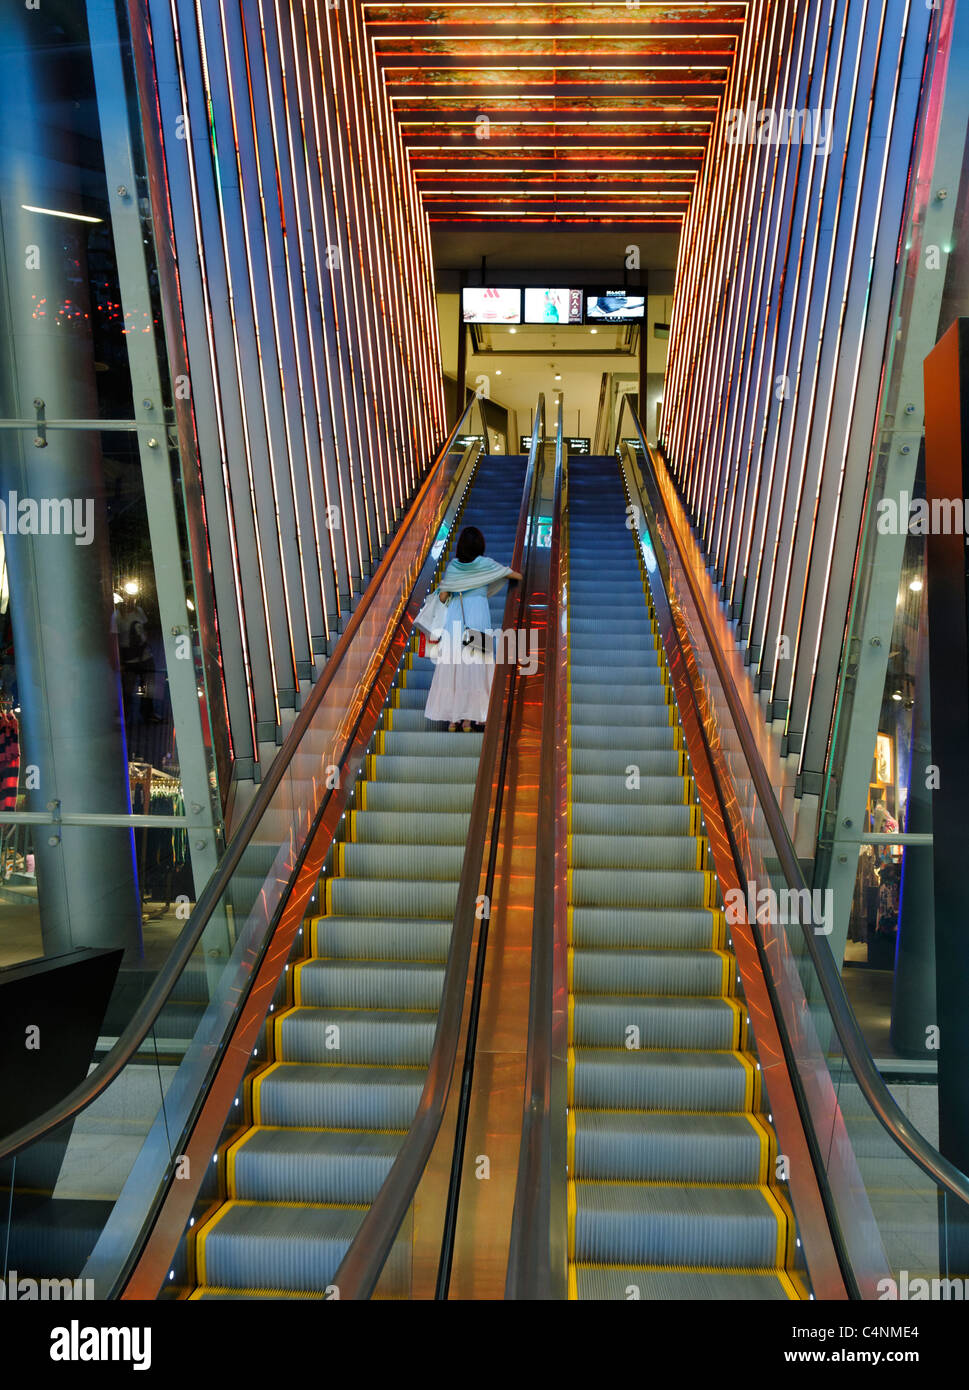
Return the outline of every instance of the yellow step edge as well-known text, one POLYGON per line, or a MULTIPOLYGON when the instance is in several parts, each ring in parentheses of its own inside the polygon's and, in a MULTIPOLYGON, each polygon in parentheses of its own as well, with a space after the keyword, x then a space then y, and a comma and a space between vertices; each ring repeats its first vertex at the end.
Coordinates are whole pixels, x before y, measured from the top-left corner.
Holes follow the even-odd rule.
POLYGON ((715 949, 724 949, 726 944, 726 924, 725 913, 722 908, 715 908, 710 910, 713 917, 713 937, 712 944, 715 949))
POLYGON ((207 1284, 205 1256, 205 1246, 207 1238, 214 1228, 224 1217, 235 1203, 231 1201, 226 1201, 202 1225, 195 1230, 194 1247, 195 1281, 199 1285, 207 1284))
POLYGON ((225 1151, 225 1191, 229 1199, 234 1199, 236 1195, 235 1175, 237 1154, 246 1143, 250 1141, 256 1132, 256 1127, 250 1127, 237 1139, 232 1142, 225 1151))
POLYGON ((385 742, 384 744, 385 735, 383 731, 378 731, 376 735, 376 754, 381 755, 385 753, 385 742))
POLYGON ((732 955, 718 948, 714 948, 714 953, 721 958, 721 991, 724 997, 735 997, 736 965, 732 955))
POLYGON ((304 966, 310 962, 306 958, 296 963, 292 971, 293 977, 293 1007, 302 1007, 301 988, 301 974, 304 966))
POLYGON ((775 1215, 777 1226, 776 1267, 784 1270, 792 1262, 793 1252, 793 1223, 791 1213, 785 1200, 766 1185, 758 1189, 763 1193, 765 1200, 775 1215))
POLYGON ((262 1085, 267 1077, 283 1064, 280 1060, 275 1060, 254 1075, 251 1080, 250 1091, 251 1111, 250 1124, 255 1125, 261 1124, 261 1093, 262 1085))
POLYGON ((570 1044, 567 1053, 567 1104, 570 1110, 575 1104, 574 1086, 575 1076, 575 1057, 574 1050, 570 1044))
POLYGON ((388 731, 393 731, 393 706, 389 705, 385 710, 384 716, 386 723, 386 727, 388 731))
POLYGON ((574 951, 570 945, 567 949, 567 986, 570 996, 573 990, 574 970, 574 951))
POLYGON ((759 1170, 759 1185, 768 1186, 773 1176, 771 1162, 772 1134, 759 1116, 748 1112, 745 1116, 753 1129, 758 1139, 760 1147, 759 1170))
POLYGON ((367 810, 366 801, 366 791, 367 783, 365 779, 358 784, 359 790, 360 805, 359 810, 367 810))
POLYGON ((567 945, 570 949, 573 944, 573 909, 570 903, 567 907, 567 945))
POLYGON ((568 1288, 567 1297, 568 1301, 578 1301, 577 1274, 577 1266, 570 1260, 568 1267, 568 1288))
POLYGON ((571 1264, 575 1258, 575 1230, 577 1211, 577 1198, 574 1181, 570 1180, 567 1184, 567 1210, 568 1232, 568 1258, 571 1264))
POLYGON ((755 1082, 756 1074, 756 1069, 752 1058, 745 1052, 737 1051, 735 1054, 743 1067, 745 1074, 745 1083, 744 1106, 746 1112, 753 1112, 755 1108, 756 1090, 755 1082))
POLYGON ((567 1172, 574 1175, 575 1167, 576 1118, 574 1109, 570 1108, 567 1114, 567 1172))

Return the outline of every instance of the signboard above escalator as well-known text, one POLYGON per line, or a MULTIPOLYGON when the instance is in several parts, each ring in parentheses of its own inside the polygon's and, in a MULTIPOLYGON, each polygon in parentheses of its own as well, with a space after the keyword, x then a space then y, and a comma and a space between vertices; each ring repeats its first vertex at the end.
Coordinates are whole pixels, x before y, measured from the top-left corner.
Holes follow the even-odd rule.
MULTIPOLYGON (((580 455, 587 455, 591 453, 589 437, 565 437, 564 443, 569 453, 580 455)), ((528 454, 531 443, 531 435, 520 435, 520 453, 528 454)))

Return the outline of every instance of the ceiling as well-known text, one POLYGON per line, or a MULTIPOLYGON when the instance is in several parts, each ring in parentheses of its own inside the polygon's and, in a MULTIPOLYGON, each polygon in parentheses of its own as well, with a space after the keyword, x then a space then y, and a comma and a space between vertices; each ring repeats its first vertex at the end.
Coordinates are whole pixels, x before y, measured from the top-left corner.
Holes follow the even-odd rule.
POLYGON ((432 226, 472 232, 560 228, 652 231, 660 237, 678 233, 702 164, 710 129, 738 48, 748 5, 728 0, 710 4, 628 2, 556 4, 526 3, 467 4, 442 2, 431 4, 364 4, 368 31, 417 185, 432 226))

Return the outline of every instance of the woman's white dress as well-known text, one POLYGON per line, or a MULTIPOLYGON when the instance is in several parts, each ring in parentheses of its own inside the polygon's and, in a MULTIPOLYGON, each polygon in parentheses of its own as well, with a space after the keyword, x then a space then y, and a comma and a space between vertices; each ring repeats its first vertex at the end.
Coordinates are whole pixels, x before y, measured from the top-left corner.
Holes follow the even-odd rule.
POLYGON ((440 646, 441 651, 429 690, 425 713, 428 720, 455 722, 466 720, 483 723, 486 719, 494 671, 494 638, 487 640, 485 654, 462 648, 461 637, 465 626, 480 631, 489 631, 491 627, 490 607, 487 596, 488 585, 452 597, 448 605, 448 622, 440 646))

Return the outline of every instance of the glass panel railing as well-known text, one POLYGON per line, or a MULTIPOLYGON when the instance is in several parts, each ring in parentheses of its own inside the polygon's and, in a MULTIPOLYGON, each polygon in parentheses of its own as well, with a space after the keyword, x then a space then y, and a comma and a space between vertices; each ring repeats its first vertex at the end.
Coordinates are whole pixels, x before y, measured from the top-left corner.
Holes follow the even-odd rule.
MULTIPOLYGON (((246 1056, 262 1047, 260 1032, 275 984, 261 1005, 252 998, 257 982, 280 976, 319 878, 327 848, 355 777, 353 760, 365 756, 367 731, 379 712, 405 642, 401 619, 416 612, 447 536, 441 527, 472 462, 472 454, 452 451, 457 427, 431 470, 287 740, 227 848, 222 863, 172 944, 150 988, 86 1083, 53 1109, 0 1141, 0 1181, 8 1265, 15 1256, 22 1274, 92 1279, 99 1298, 114 1291, 173 1178, 181 1179, 187 1201, 202 1179, 194 1141, 212 1083, 229 1055, 242 1079, 246 1056), (247 1051, 238 1059, 240 1018, 248 1029, 247 1051), (64 1237, 52 1243, 46 1234, 56 1227, 64 1237)), ((462 422, 473 432, 479 404, 471 401, 462 422)), ((232 1107, 238 1080, 225 1097, 225 1113, 232 1107)))
POLYGON ((662 458, 648 450, 631 410, 620 425, 620 437, 637 433, 642 450, 624 452, 625 466, 640 491, 646 516, 643 539, 650 582, 665 589, 689 665, 700 719, 715 770, 744 901, 733 905, 736 922, 750 923, 757 935, 789 1066, 797 1082, 802 1121, 812 1140, 816 1173, 845 1272, 863 1298, 887 1297, 891 1287, 916 1278, 936 1279, 956 1273, 950 1263, 951 1222, 966 1219, 969 1183, 913 1125, 885 1086, 847 1000, 828 942, 834 924, 832 894, 807 888, 773 789, 782 779, 727 623, 709 586, 709 576, 662 458))

